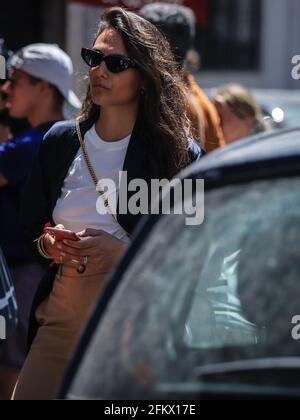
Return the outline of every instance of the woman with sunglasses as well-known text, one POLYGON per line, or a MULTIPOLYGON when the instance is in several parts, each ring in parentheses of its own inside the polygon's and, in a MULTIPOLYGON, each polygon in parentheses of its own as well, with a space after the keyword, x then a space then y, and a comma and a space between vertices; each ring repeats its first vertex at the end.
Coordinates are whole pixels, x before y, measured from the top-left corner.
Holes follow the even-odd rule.
MULTIPOLYGON (((54 263, 40 286, 33 309, 33 326, 30 337, 33 343, 15 391, 15 399, 49 399, 53 398, 82 327, 103 285, 105 279, 112 270, 123 253, 141 216, 113 210, 100 180, 111 179, 118 185, 118 175, 120 171, 127 171, 128 184, 133 179, 144 179, 148 185, 152 179, 171 179, 191 162, 197 160, 203 153, 189 138, 189 122, 186 116, 185 92, 168 43, 154 26, 137 15, 119 8, 112 8, 105 12, 100 22, 99 30, 92 49, 82 49, 82 56, 89 68, 89 83, 81 117, 76 123, 70 122, 56 125, 46 136, 25 194, 23 216, 25 229, 31 241, 38 238, 37 247, 40 254, 54 263), (43 236, 43 228, 46 223, 56 226, 56 230, 47 229, 43 236), (97 212, 96 203, 102 202, 105 212, 97 212)), ((134 193, 128 192, 128 202, 134 193)))

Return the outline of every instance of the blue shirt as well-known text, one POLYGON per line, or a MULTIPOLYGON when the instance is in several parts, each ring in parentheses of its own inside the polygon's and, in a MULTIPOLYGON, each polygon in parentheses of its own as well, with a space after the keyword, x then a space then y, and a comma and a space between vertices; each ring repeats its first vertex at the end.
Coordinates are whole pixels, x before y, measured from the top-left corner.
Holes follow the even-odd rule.
POLYGON ((4 187, 0 187, 0 245, 5 256, 9 259, 19 259, 23 260, 30 259, 30 255, 24 239, 22 230, 19 221, 19 210, 22 190, 29 174, 41 143, 45 134, 52 126, 55 122, 51 122, 34 129, 30 129, 26 131, 19 136, 8 141, 0 146, 0 174, 7 180, 8 184, 4 187))

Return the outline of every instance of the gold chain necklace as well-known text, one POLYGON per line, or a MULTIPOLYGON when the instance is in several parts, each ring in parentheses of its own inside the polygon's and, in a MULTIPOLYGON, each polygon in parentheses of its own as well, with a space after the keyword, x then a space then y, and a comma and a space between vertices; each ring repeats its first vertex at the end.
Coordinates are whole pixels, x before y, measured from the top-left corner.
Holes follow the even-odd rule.
MULTIPOLYGON (((109 201, 104 191, 101 186, 101 182, 97 177, 94 169, 91 162, 81 133, 80 125, 80 121, 78 118, 76 121, 76 129, 78 137, 81 147, 86 164, 91 177, 96 187, 96 189, 103 201, 105 207, 109 212, 119 226, 121 226, 119 223, 115 214, 112 210, 109 204, 109 201)), ((126 232, 129 237, 132 236, 126 232)), ((122 229, 124 230, 123 226, 122 229)))

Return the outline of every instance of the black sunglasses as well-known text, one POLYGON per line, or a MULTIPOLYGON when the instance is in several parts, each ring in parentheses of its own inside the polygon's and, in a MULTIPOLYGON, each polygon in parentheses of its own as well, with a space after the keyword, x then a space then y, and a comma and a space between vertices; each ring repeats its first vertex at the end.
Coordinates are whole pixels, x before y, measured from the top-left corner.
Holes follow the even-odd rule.
POLYGON ((93 49, 82 48, 81 56, 87 65, 91 67, 98 67, 104 61, 108 70, 112 73, 119 73, 124 71, 130 68, 136 68, 137 64, 130 58, 120 55, 114 54, 116 55, 109 55, 105 56, 101 51, 91 50, 93 49))

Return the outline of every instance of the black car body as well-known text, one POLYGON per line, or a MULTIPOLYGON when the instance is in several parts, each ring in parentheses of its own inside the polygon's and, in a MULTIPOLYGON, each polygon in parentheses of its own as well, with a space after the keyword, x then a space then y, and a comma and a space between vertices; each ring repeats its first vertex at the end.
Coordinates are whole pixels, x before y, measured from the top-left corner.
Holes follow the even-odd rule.
POLYGON ((186 170, 181 177, 205 180, 205 220, 201 226, 186 226, 184 215, 152 216, 145 221, 138 235, 104 290, 68 370, 58 397, 68 399, 168 399, 241 398, 287 398, 300 397, 300 286, 300 129, 260 136, 240 142, 206 157, 186 170))

